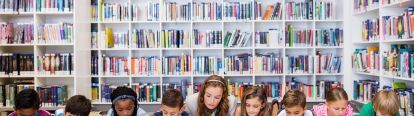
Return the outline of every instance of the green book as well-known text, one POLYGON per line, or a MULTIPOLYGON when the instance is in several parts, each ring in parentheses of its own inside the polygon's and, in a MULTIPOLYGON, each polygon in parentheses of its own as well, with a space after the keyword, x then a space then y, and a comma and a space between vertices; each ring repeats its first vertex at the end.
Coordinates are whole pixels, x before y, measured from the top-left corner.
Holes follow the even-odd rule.
POLYGON ((292 25, 288 25, 289 39, 289 47, 292 47, 293 45, 293 34, 294 36, 293 30, 293 26, 292 25))

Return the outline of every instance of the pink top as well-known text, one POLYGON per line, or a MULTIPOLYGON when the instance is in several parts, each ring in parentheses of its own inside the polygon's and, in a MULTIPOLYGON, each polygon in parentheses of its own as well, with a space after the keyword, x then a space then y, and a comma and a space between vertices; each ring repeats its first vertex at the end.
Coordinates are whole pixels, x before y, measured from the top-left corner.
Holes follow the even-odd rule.
MULTIPOLYGON (((314 105, 313 107, 314 115, 317 116, 327 116, 327 105, 325 104, 322 104, 318 105, 314 105)), ((346 108, 343 116, 352 116, 353 114, 353 108, 349 105, 348 104, 347 108, 346 108)))
MULTIPOLYGON (((47 111, 43 110, 39 110, 36 112, 36 116, 53 116, 47 111)), ((16 112, 11 112, 13 113, 9 114, 9 116, 18 116, 16 112)))

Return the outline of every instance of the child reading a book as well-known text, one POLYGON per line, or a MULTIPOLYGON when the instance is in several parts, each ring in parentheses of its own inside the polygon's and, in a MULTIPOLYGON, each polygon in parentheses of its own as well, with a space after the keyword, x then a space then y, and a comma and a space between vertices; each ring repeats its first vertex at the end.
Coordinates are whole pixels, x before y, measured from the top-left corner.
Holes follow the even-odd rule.
POLYGON ((111 108, 108 112, 108 115, 106 116, 146 116, 146 112, 138 106, 138 103, 136 99, 137 98, 137 94, 130 88, 123 86, 119 86, 121 87, 118 87, 114 90, 113 91, 110 96, 112 103, 111 108))
POLYGON ((285 109, 281 111, 278 115, 279 116, 313 116, 312 112, 310 110, 306 110, 306 96, 301 91, 297 90, 290 90, 286 92, 281 103, 285 109))
POLYGON ((314 114, 317 116, 351 116, 353 115, 353 111, 352 107, 348 104, 348 98, 347 94, 343 88, 331 88, 327 93, 326 101, 325 104, 317 105, 313 106, 314 114))
POLYGON ((237 106, 237 102, 235 97, 233 96, 229 96, 228 93, 227 84, 225 80, 221 77, 216 75, 212 75, 205 80, 202 85, 200 92, 199 92, 188 97, 187 96, 186 103, 186 111, 190 113, 191 116, 223 116, 228 115, 233 116, 237 106))
POLYGON ((41 102, 38 94, 35 90, 31 89, 26 89, 24 90, 23 90, 16 95, 14 99, 15 101, 14 110, 15 111, 8 115, 11 116, 50 116, 52 115, 48 112, 44 110, 39 110, 39 109, 41 106, 41 102))
POLYGON ((393 91, 389 90, 382 90, 376 94, 372 100, 372 102, 370 102, 362 106, 360 113, 361 116, 400 116, 399 111, 400 106, 400 102, 397 96, 393 91))
POLYGON ((190 115, 186 112, 185 111, 181 112, 184 104, 184 99, 182 95, 181 96, 181 92, 175 89, 170 89, 163 93, 163 95, 161 103, 161 111, 154 113, 154 116, 188 116, 190 115))
POLYGON ((267 97, 264 89, 260 87, 254 86, 247 88, 247 89, 244 94, 241 101, 241 106, 237 108, 236 113, 235 111, 235 116, 269 116, 269 111, 267 103, 267 97))
POLYGON ((84 96, 82 95, 74 95, 76 96, 72 96, 67 102, 66 100, 66 105, 63 111, 63 109, 56 110, 55 116, 89 116, 92 107, 91 102, 91 101, 84 96))

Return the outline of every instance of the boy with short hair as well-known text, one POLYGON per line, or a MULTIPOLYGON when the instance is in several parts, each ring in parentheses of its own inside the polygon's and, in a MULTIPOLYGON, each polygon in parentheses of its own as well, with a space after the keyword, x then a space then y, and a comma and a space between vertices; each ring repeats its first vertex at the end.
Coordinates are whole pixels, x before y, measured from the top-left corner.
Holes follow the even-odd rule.
POLYGON ((163 97, 161 103, 161 111, 154 113, 154 116, 188 116, 190 115, 186 112, 181 110, 182 109, 184 104, 184 100, 183 96, 182 96, 180 91, 173 89, 168 89, 163 95, 163 97))

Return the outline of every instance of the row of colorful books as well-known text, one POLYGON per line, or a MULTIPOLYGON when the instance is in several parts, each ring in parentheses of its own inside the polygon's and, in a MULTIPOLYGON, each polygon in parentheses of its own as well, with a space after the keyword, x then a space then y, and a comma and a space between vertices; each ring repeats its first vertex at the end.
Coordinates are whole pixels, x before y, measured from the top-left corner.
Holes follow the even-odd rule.
POLYGON ((343 33, 344 35, 343 29, 337 28, 331 28, 329 29, 319 29, 315 30, 316 38, 316 46, 343 46, 344 42, 343 33))
POLYGON ((352 62, 353 60, 352 66, 353 70, 358 72, 375 73, 379 73, 380 71, 380 60, 379 47, 377 46, 369 46, 366 48, 362 48, 356 49, 352 56, 352 62))
POLYGON ((285 46, 288 47, 309 47, 313 46, 314 36, 314 30, 310 29, 295 29, 294 30, 293 25, 289 25, 286 27, 285 40, 285 46))
POLYGON ((32 0, 0 0, 0 12, 33 12, 34 10, 33 5, 34 7, 34 1, 32 0))
POLYGON ((400 44, 398 45, 391 45, 390 50, 386 51, 383 52, 382 57, 382 67, 385 75, 392 76, 394 76, 406 78, 412 78, 414 73, 414 63, 414 48, 412 45, 404 44, 400 44))
MULTIPOLYGON (((74 0, 36 0, 36 11, 39 12, 72 12, 74 7, 74 0)), ((25 1, 29 1, 33 2, 33 0, 22 0, 25 1)), ((33 5, 32 3, 31 5, 33 5)))
POLYGON ((377 19, 369 19, 362 21, 362 41, 378 41, 380 37, 380 24, 379 26, 380 22, 378 17, 377 19))
POLYGON ((381 31, 381 33, 383 37, 383 39, 387 40, 394 39, 409 39, 413 37, 414 31, 413 29, 414 25, 414 13, 413 15, 414 10, 414 6, 410 6, 402 12, 402 14, 398 16, 383 16, 381 17, 382 19, 380 24, 382 28, 381 31))
POLYGON ((74 63, 75 65, 73 53, 46 53, 46 54, 39 56, 37 56, 37 66, 36 68, 38 72, 38 74, 49 75, 70 75, 74 74, 74 63))
POLYGON ((341 70, 342 60, 342 56, 334 56, 333 53, 331 53, 325 54, 320 52, 322 51, 316 51, 316 55, 315 58, 316 62, 315 67, 316 68, 315 73, 339 73, 343 72, 341 70))
POLYGON ((190 21, 192 19, 191 16, 191 7, 192 7, 190 2, 187 3, 177 4, 177 2, 164 2, 165 12, 165 19, 163 20, 168 21, 190 21))
POLYGON ((49 44, 63 44, 72 43, 74 40, 74 28, 72 23, 59 23, 57 24, 44 24, 39 26, 38 29, 38 43, 49 44))
POLYGON ((0 23, 0 44, 32 44, 34 40, 34 28, 33 24, 27 23, 15 23, 17 24, 9 23, 0 23))

